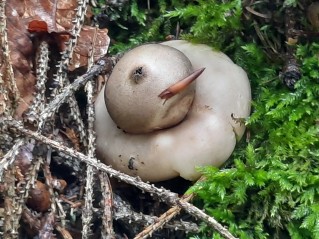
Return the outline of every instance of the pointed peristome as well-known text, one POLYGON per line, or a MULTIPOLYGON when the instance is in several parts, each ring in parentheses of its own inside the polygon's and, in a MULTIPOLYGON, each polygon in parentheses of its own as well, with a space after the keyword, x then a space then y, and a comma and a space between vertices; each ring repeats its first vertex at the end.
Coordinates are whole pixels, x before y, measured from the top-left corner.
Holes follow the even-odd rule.
POLYGON ((170 98, 178 93, 182 91, 196 79, 200 76, 205 69, 206 68, 201 68, 195 71, 191 74, 183 79, 172 85, 163 91, 158 95, 161 99, 165 99, 166 100, 170 98))

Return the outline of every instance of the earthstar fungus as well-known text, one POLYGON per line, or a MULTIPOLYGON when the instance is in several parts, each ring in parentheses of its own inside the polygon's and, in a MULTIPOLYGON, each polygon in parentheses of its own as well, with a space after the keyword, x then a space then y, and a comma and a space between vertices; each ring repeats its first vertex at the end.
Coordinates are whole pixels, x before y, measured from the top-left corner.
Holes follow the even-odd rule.
POLYGON ((233 118, 247 118, 250 113, 251 94, 249 81, 245 72, 231 61, 224 53, 214 51, 206 45, 192 44, 186 41, 179 40, 166 42, 159 44, 146 44, 133 49, 126 53, 117 64, 106 84, 98 96, 95 104, 96 112, 95 128, 97 135, 97 153, 100 160, 118 170, 151 182, 166 180, 178 176, 191 180, 196 180, 200 175, 196 170, 196 166, 212 165, 217 167, 222 165, 229 157, 233 151, 237 141, 241 138, 245 130, 245 126, 233 118))

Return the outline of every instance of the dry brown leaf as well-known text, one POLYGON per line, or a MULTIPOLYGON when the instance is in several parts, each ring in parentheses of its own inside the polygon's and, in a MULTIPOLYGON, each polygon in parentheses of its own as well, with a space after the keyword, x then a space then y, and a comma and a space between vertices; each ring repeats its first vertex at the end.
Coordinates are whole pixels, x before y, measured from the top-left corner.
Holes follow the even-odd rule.
POLYGON ((70 30, 73 26, 72 19, 74 18, 75 12, 74 10, 77 6, 77 1, 75 0, 59 0, 57 4, 56 20, 59 25, 63 26, 66 30, 70 30))
POLYGON ((74 10, 78 4, 76 0, 63 1, 55 0, 37 1, 39 0, 32 0, 28 2, 24 16, 25 18, 29 18, 29 24, 28 29, 31 31, 39 31, 43 30, 49 33, 56 32, 54 33, 64 32, 71 29, 72 25, 72 20, 75 14, 74 10))
MULTIPOLYGON (((40 1, 36 0, 11 0, 6 3, 7 30, 10 60, 13 70, 15 82, 21 98, 19 104, 16 109, 15 114, 15 118, 21 118, 23 113, 29 106, 33 98, 34 88, 36 79, 33 71, 34 67, 33 64, 35 56, 34 48, 35 49, 31 40, 31 35, 28 29, 28 24, 31 31, 44 32, 64 33, 72 27, 71 21, 74 16, 77 4, 76 0, 61 1, 53 0, 40 1)), ((9 81, 8 64, 2 63, 1 65, 0 72, 3 78, 4 85, 7 89, 11 89, 9 81)), ((10 100, 1 95, 0 102, 0 113, 3 113, 5 107, 8 107, 8 101, 10 100)), ((65 36, 57 37, 55 35, 54 39, 59 39, 59 41, 65 41, 65 36)), ((0 53, 0 58, 2 62, 4 58, 2 50, 0 53)), ((14 93, 9 91, 11 95, 14 93)), ((9 98, 13 98, 9 94, 9 98)))
MULTIPOLYGON (((20 93, 21 99, 15 113, 16 117, 21 117, 23 112, 27 109, 33 97, 32 94, 34 91, 35 77, 32 71, 32 57, 34 56, 32 42, 25 26, 25 22, 23 18, 24 10, 25 10, 24 5, 18 0, 12 0, 7 2, 6 7, 7 26, 8 42, 10 52, 9 52, 15 80, 17 87, 20 93)), ((9 81, 8 72, 5 65, 2 65, 0 71, 3 75, 3 79, 6 87, 9 83, 5 81, 9 81)))
POLYGON ((105 29, 99 29, 95 27, 88 26, 84 26, 80 32, 80 36, 78 40, 77 46, 75 47, 71 62, 70 63, 69 70, 71 71, 79 67, 86 66, 88 63, 88 59, 93 52, 93 60, 95 61, 107 53, 108 48, 110 41, 110 39, 107 34, 109 30, 105 29))
POLYGON ((61 1, 63 0, 51 0, 41 1, 41 3, 36 0, 30 0, 30 6, 26 10, 25 16, 28 16, 28 28, 29 32, 44 33, 59 46, 59 50, 62 51, 65 49, 64 43, 69 40, 70 31, 73 25, 72 20, 75 15, 75 10, 77 6, 77 1, 75 0, 61 1))
MULTIPOLYGON (((77 0, 45 0, 41 1, 37 0, 7 0, 6 5, 7 30, 10 61, 5 61, 4 56, 3 49, 0 49, 0 73, 4 82, 4 86, 9 92, 8 96, 0 95, 0 113, 3 113, 6 108, 11 103, 14 92, 9 82, 10 76, 7 66, 11 63, 13 70, 14 80, 21 97, 18 105, 15 111, 15 118, 21 118, 23 113, 29 106, 33 98, 34 90, 36 79, 34 74, 35 50, 37 46, 33 45, 30 32, 41 32, 41 37, 46 36, 45 39, 55 42, 59 46, 61 51, 65 48, 64 44, 69 38, 68 32, 73 26, 72 20, 75 16, 75 11, 77 4, 77 0)), ((81 32, 79 39, 79 43, 74 51, 72 64, 69 69, 74 69, 81 66, 87 65, 87 59, 93 52, 95 60, 106 53, 109 44, 109 40, 106 29, 101 30, 91 27, 85 27, 81 32), (94 52, 92 50, 94 46, 94 52)))

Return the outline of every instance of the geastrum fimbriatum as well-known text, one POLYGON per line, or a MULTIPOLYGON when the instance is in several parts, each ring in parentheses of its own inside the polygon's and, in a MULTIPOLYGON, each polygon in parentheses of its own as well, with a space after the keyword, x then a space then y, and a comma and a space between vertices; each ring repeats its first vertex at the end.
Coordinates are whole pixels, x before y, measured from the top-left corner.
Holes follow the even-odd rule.
POLYGON ((229 157, 233 151, 237 141, 241 138, 246 127, 234 118, 246 118, 250 115, 251 93, 249 81, 245 72, 231 61, 225 54, 212 50, 209 46, 198 44, 192 44, 186 41, 178 40, 165 42, 160 44, 148 44, 137 47, 126 53, 115 66, 111 75, 97 98, 95 105, 96 111, 95 129, 97 134, 97 153, 100 160, 118 170, 133 176, 139 176, 142 180, 154 182, 165 180, 180 176, 188 180, 195 180, 201 176, 196 170, 196 166, 212 165, 217 167, 222 165, 229 157))

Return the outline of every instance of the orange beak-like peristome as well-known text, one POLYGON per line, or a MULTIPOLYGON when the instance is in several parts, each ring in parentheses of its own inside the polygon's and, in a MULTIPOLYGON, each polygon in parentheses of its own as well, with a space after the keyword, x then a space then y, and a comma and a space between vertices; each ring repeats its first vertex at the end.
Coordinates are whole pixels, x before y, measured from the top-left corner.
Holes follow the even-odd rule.
POLYGON ((159 94, 158 96, 162 99, 168 100, 168 99, 182 91, 196 79, 200 76, 205 69, 206 68, 201 68, 195 71, 191 74, 183 79, 172 85, 159 94))

